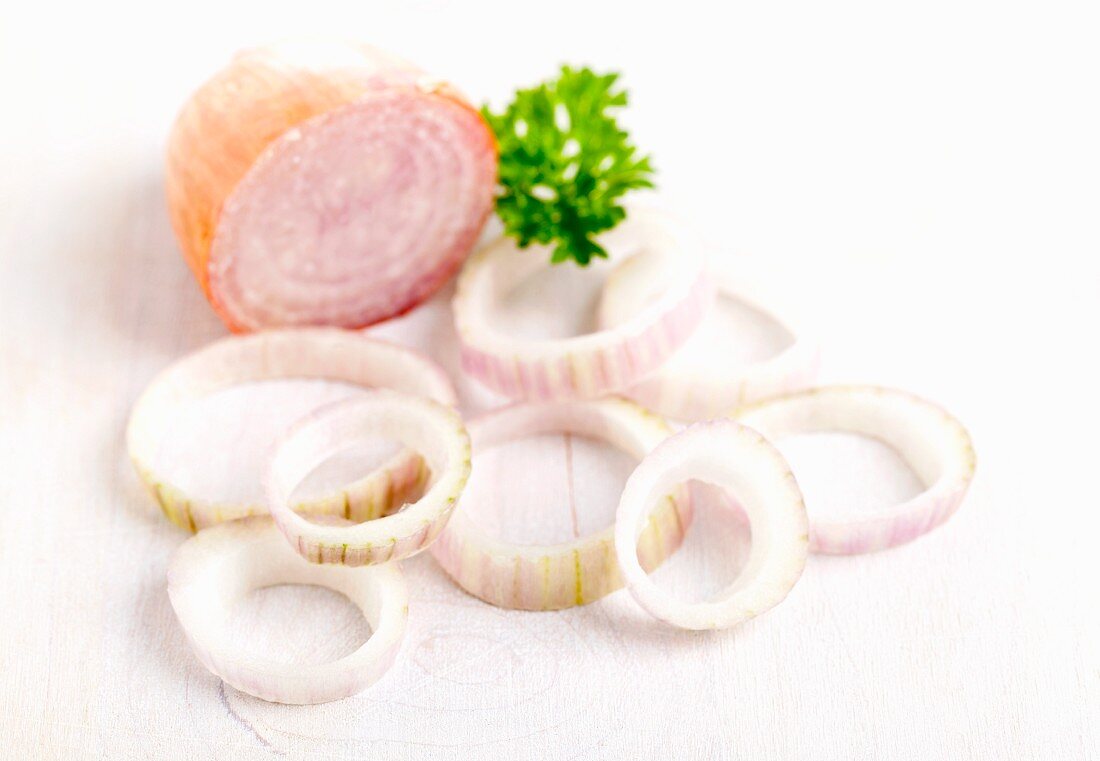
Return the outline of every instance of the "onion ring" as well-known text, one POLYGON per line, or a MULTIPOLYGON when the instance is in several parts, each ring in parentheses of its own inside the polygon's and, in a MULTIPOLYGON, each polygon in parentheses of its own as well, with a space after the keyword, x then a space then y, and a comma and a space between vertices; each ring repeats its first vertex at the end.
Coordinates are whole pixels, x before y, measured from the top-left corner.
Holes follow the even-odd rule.
POLYGON ((168 592, 171 603, 198 659, 210 671, 240 691, 268 701, 291 704, 313 704, 340 699, 358 693, 381 677, 394 662, 405 632, 408 612, 407 587, 397 565, 363 569, 318 566, 304 562, 288 545, 269 517, 254 516, 211 528, 187 540, 175 554, 168 572, 168 592), (372 629, 371 637, 351 654, 330 663, 301 665, 273 662, 238 651, 228 640, 225 624, 234 604, 254 590, 281 584, 305 584, 322 586, 341 593, 360 608, 372 629))
MULTIPOLYGON (((621 588, 622 582, 614 557, 614 526, 572 541, 550 545, 533 545, 510 543, 491 536, 462 510, 462 501, 430 552, 456 583, 471 594, 498 607, 528 610, 554 610, 587 604, 621 588)), ((626 400, 606 399, 597 401, 550 402, 516 405, 490 412, 470 422, 468 428, 474 446, 480 451, 526 436, 548 433, 570 432, 602 439, 641 459, 672 432, 664 421, 626 400)), ((678 548, 693 514, 687 488, 679 486, 669 490, 652 512, 636 546, 645 569, 654 569, 678 548)))
MULTIPOLYGON (((138 473, 172 522, 193 532, 220 522, 268 512, 264 505, 218 503, 200 499, 171 484, 152 464, 159 443, 169 434, 174 414, 182 404, 224 388, 248 382, 285 378, 319 378, 371 387, 384 386, 428 397, 450 405, 456 400, 448 376, 428 359, 409 349, 339 329, 314 328, 281 330, 222 339, 181 359, 160 373, 148 386, 133 408, 127 430, 128 451, 138 473)), ((307 513, 340 515, 350 519, 369 519, 383 514, 423 487, 427 474, 416 453, 399 453, 374 472, 337 493, 298 505, 297 509, 307 513)))
POLYGON ((328 404, 303 418, 276 444, 264 480, 264 490, 271 513, 289 541, 303 557, 315 563, 370 565, 406 558, 425 549, 442 531, 470 474, 470 440, 459 416, 453 409, 427 399, 386 390, 374 390, 362 397, 328 404), (396 439, 423 458, 432 476, 424 496, 391 514, 351 526, 319 524, 308 520, 290 507, 289 498, 300 483, 314 468, 367 434, 396 439))
MULTIPOLYGON (((650 409, 675 420, 694 421, 712 419, 739 405, 802 389, 812 384, 820 365, 820 351, 817 343, 761 305, 727 277, 716 280, 717 298, 740 301, 771 318, 795 337, 794 342, 772 357, 746 365, 721 351, 722 347, 714 344, 714 334, 707 330, 705 321, 716 319, 718 305, 709 312, 699 330, 653 374, 622 393, 650 409)), ((598 320, 601 327, 610 328, 623 323, 640 310, 652 299, 654 289, 663 287, 660 276, 632 257, 619 265, 606 281, 601 297, 598 320)))
POLYGON ((946 521, 958 508, 974 475, 976 460, 969 434, 961 423, 940 407, 906 392, 871 386, 826 386, 766 401, 737 410, 732 416, 774 441, 790 434, 838 431, 854 433, 877 439, 896 450, 927 487, 921 494, 878 515, 841 516, 811 520, 811 550, 822 554, 858 554, 898 546, 922 535, 946 521))
POLYGON ((782 455, 758 433, 729 419, 696 424, 666 440, 644 459, 628 480, 616 514, 615 543, 619 565, 628 590, 645 610, 664 622, 687 629, 728 628, 764 612, 781 602, 801 575, 808 552, 808 525, 801 493, 782 455), (700 603, 684 603, 656 586, 639 562, 635 546, 650 506, 673 486, 694 478, 733 491, 749 517, 753 536, 751 552, 744 570, 719 599, 700 603))
POLYGON ((594 398, 627 388, 660 366, 693 332, 712 303, 713 291, 697 250, 683 230, 667 216, 649 208, 633 208, 626 220, 604 237, 603 242, 614 257, 617 249, 640 249, 634 256, 661 267, 665 287, 661 295, 617 328, 561 339, 527 340, 514 337, 493 324, 488 306, 503 292, 551 265, 544 249, 521 252, 510 238, 503 238, 473 254, 461 272, 453 304, 456 328, 462 345, 462 368, 489 388, 510 398, 536 401, 594 398))

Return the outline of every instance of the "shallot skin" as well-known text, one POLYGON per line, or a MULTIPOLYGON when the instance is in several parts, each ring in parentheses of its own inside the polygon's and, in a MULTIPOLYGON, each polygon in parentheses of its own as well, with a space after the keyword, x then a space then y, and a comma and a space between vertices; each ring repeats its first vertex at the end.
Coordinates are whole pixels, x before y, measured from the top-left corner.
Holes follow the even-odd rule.
MULTIPOLYGON (((364 44, 331 40, 304 40, 284 42, 239 52, 228 65, 203 84, 184 105, 171 130, 167 144, 165 186, 170 219, 186 261, 215 311, 234 333, 263 328, 317 325, 359 328, 408 311, 441 287, 466 258, 491 210, 496 177, 496 142, 477 110, 452 86, 430 77, 413 64, 364 44), (227 204, 255 166, 271 165, 294 131, 349 108, 370 110, 369 99, 377 96, 405 99, 409 110, 434 110, 431 117, 461 121, 458 150, 461 160, 444 169, 467 172, 460 187, 466 197, 459 212, 443 221, 453 238, 411 260, 395 286, 382 281, 377 289, 394 294, 387 303, 364 310, 329 308, 320 292, 306 314, 248 319, 227 300, 230 287, 249 291, 253 283, 219 285, 215 259, 229 255, 218 250, 219 225, 224 221, 227 204)), ((374 252, 359 249, 339 252, 349 270, 374 252)), ((444 206, 455 199, 428 192, 422 200, 425 205, 444 206)), ((398 240, 389 253, 389 262, 403 254, 398 240)), ((285 263, 271 263, 272 271, 286 268, 285 263)), ((309 252, 309 245, 300 245, 298 252, 309 252)), ((255 286, 262 292, 267 282, 255 286)))

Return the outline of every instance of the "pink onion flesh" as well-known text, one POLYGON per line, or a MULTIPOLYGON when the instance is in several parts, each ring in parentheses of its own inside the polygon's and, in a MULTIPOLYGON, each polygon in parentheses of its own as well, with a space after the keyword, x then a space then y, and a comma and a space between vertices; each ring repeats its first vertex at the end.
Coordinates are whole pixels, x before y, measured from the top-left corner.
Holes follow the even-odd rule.
POLYGON ((904 502, 872 515, 860 514, 811 517, 811 548, 814 552, 832 554, 857 554, 893 547, 911 541, 946 521, 958 509, 973 477, 976 460, 969 434, 959 421, 937 405, 903 391, 871 386, 826 386, 746 406, 733 414, 737 420, 775 441, 792 434, 831 432, 854 433, 876 439, 894 448, 922 481, 926 490, 904 502))

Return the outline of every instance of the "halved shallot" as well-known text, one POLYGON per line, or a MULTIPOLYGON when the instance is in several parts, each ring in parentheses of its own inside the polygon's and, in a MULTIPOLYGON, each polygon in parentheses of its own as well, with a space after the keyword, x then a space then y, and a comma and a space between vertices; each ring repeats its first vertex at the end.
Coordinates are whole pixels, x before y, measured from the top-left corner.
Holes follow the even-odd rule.
POLYGON ((757 432, 727 419, 695 424, 666 440, 644 459, 628 479, 616 514, 615 543, 618 561, 627 588, 643 608, 662 621, 687 629, 728 628, 762 613, 781 602, 801 575, 808 553, 808 524, 801 493, 783 456, 757 432), (749 518, 752 532, 752 545, 746 565, 731 586, 715 600, 692 604, 677 599, 657 586, 640 563, 636 548, 638 538, 647 525, 646 515, 673 488, 693 478, 723 488, 735 496, 749 518))
MULTIPOLYGON (((431 552, 447 573, 469 593, 499 607, 530 610, 553 610, 590 603, 623 586, 614 557, 614 526, 565 543, 546 545, 512 543, 491 535, 462 509, 468 499, 465 495, 431 552)), ((519 404, 490 412, 467 424, 475 451, 482 451, 519 438, 548 433, 573 433, 605 440, 640 460, 672 432, 663 421, 626 400, 610 398, 604 400, 519 404)), ((654 504, 636 544, 643 568, 654 569, 678 548, 691 517, 689 494, 684 486, 673 485, 654 504)))
POLYGON ((168 572, 168 597, 197 657, 207 669, 240 691, 268 701, 292 704, 314 704, 340 699, 360 692, 383 675, 393 663, 405 633, 408 611, 406 583, 396 563, 367 569, 315 565, 304 561, 290 548, 269 517, 255 516, 215 526, 187 540, 175 554, 168 572), (367 641, 348 656, 322 664, 287 664, 260 658, 232 646, 226 624, 234 605, 255 589, 284 584, 319 585, 343 594, 362 611, 373 632, 367 641))
POLYGON ((183 107, 170 136, 167 153, 167 196, 171 220, 188 264, 217 313, 233 331, 308 325, 362 327, 407 311, 428 297, 449 278, 471 249, 491 208, 497 168, 495 140, 481 116, 452 86, 427 76, 413 65, 369 46, 344 42, 302 40, 243 51, 196 92, 183 107))
POLYGON ((442 531, 470 474, 470 440, 459 416, 453 409, 430 400, 387 390, 374 390, 361 397, 326 405, 297 422, 275 446, 264 480, 264 490, 272 515, 292 546, 310 562, 356 566, 377 564, 408 557, 428 547, 442 531), (371 435, 395 440, 422 457, 431 475, 424 496, 388 515, 354 525, 336 525, 311 521, 293 509, 290 500, 294 490, 316 467, 371 435))
POLYGON ((832 554, 859 554, 904 544, 945 522, 958 508, 973 477, 976 461, 969 434, 959 421, 937 405, 903 391, 871 386, 826 386, 768 400, 737 410, 733 416, 775 442, 792 433, 844 432, 864 435, 894 448, 926 486, 925 491, 903 503, 871 515, 816 516, 811 519, 811 551, 832 554))
POLYGON ((462 345, 462 368, 491 389, 512 399, 551 400, 594 398, 629 387, 659 367, 690 336, 710 306, 713 294, 699 249, 687 232, 670 215, 644 207, 632 207, 625 221, 599 239, 614 260, 631 255, 661 272, 662 292, 615 328, 567 338, 534 340, 520 338, 501 328, 491 308, 503 295, 527 279, 542 274, 550 267, 548 251, 537 246, 521 251, 510 238, 503 238, 475 253, 462 270, 453 302, 456 328, 462 345))
MULTIPOLYGON (((750 296, 728 276, 716 276, 716 302, 694 334, 654 373, 623 392, 644 406, 670 418, 685 421, 707 420, 722 415, 735 406, 803 388, 811 384, 816 376, 820 362, 818 343, 803 332, 804 326, 789 326, 750 296), (721 320, 723 311, 732 305, 738 302, 779 323, 794 340, 775 355, 747 364, 729 349, 742 338, 729 332, 721 320)), ((662 277, 646 262, 634 257, 619 265, 605 282, 599 309, 599 325, 610 329, 626 322, 658 294, 664 286, 662 277)))
MULTIPOLYGON (((306 327, 224 338, 187 356, 165 369, 149 384, 133 408, 127 430, 127 446, 135 468, 171 521, 192 531, 224 521, 267 512, 266 505, 212 501, 189 494, 174 485, 154 466, 157 449, 170 434, 181 408, 193 400, 231 386, 256 381, 292 378, 318 378, 370 387, 386 387, 427 397, 449 405, 456 400, 449 379, 434 363, 412 350, 344 330, 306 327)), ((397 454, 378 469, 336 493, 295 506, 303 512, 363 519, 381 516, 421 489, 427 477, 421 458, 413 451, 397 454)))

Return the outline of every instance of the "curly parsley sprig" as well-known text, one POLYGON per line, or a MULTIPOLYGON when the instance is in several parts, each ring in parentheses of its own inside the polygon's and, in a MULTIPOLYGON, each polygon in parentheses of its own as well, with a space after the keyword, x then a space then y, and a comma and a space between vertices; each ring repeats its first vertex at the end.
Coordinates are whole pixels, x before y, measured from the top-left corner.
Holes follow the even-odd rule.
POLYGON ((618 125, 612 112, 628 104, 625 90, 615 88, 618 73, 598 75, 587 68, 575 69, 564 65, 557 79, 518 92, 502 113, 495 114, 483 106, 482 113, 496 135, 500 151, 499 180, 502 188, 495 205, 507 231, 523 249, 535 242, 553 246, 552 263, 572 260, 584 267, 595 257, 607 257, 607 252, 593 239, 596 234, 612 228, 625 217, 625 210, 616 201, 630 189, 653 187, 650 156, 639 156, 626 131, 618 125))

